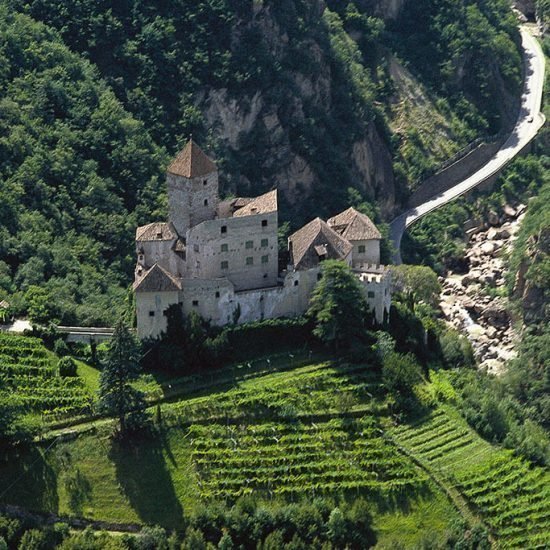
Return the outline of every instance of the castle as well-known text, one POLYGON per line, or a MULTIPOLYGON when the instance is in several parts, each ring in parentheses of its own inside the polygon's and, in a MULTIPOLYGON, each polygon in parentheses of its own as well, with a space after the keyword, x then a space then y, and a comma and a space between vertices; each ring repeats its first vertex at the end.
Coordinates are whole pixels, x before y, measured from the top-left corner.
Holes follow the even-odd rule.
POLYGON ((137 261, 134 286, 137 314, 137 330, 140 338, 158 337, 166 328, 165 309, 174 304, 179 304, 185 314, 195 311, 216 325, 248 322, 271 318, 299 316, 307 310, 311 294, 321 275, 321 262, 326 259, 342 260, 350 266, 363 285, 368 305, 380 324, 387 317, 391 303, 389 273, 380 263, 380 233, 368 217, 352 208, 325 221, 316 218, 288 238, 290 262, 286 269, 279 273, 277 190, 255 198, 234 198, 220 202, 217 166, 191 139, 169 166, 167 172, 169 221, 149 224, 138 228, 136 234, 137 261))

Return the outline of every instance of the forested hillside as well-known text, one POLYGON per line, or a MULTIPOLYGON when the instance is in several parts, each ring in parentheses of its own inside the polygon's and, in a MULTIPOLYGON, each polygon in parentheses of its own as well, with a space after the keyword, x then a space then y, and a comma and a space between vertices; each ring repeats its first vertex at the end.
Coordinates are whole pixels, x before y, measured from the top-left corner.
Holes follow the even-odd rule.
POLYGON ((224 193, 254 194, 276 186, 282 191, 283 215, 295 227, 313 216, 330 214, 356 200, 368 201, 383 219, 388 217, 404 202, 412 185, 473 138, 499 130, 505 119, 498 105, 511 109, 521 76, 515 22, 505 0, 390 2, 299 0, 272 1, 218 0, 171 0, 159 3, 87 1, 2 0, 0 45, 3 62, 0 77, 2 128, 0 155, 0 298, 8 298, 15 312, 25 311, 36 300, 63 323, 111 324, 132 275, 134 226, 165 217, 163 169, 190 133, 218 159, 224 193))

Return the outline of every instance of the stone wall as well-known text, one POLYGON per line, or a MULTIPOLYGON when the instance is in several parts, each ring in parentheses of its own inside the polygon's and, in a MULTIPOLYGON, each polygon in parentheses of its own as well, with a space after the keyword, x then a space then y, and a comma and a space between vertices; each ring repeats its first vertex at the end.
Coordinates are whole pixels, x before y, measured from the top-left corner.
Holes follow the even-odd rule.
POLYGON ((505 136, 499 140, 492 143, 481 144, 467 155, 462 158, 444 170, 424 181, 412 195, 409 200, 408 208, 412 208, 416 207, 446 191, 461 181, 466 179, 477 171, 493 157, 508 137, 505 136))
POLYGON ((214 172, 205 176, 190 179, 168 173, 167 178, 169 209, 169 219, 174 225, 179 235, 184 236, 189 228, 215 217, 219 199, 219 190, 218 173, 214 172))
POLYGON ((278 239, 277 235, 278 219, 277 211, 267 214, 218 219, 206 221, 188 231, 187 236, 187 255, 188 273, 190 277, 211 280, 225 277, 233 283, 237 291, 241 290, 276 286, 278 277, 278 239))
POLYGON ((169 292, 135 292, 136 301, 137 331, 139 339, 151 337, 156 337, 166 330, 167 326, 164 313, 169 306, 178 303, 180 295, 177 291, 169 292))
POLYGON ((358 241, 352 241, 353 248, 352 255, 352 265, 354 266, 367 263, 372 264, 380 264, 380 241, 375 239, 370 240, 358 241), (365 251, 360 253, 360 247, 365 246, 365 251))
POLYGON ((184 276, 186 269, 186 264, 178 255, 173 252, 173 247, 175 243, 175 239, 171 240, 141 241, 137 243, 138 264, 143 265, 147 270, 157 263, 178 278, 184 276), (143 251, 143 259, 141 259, 140 252, 141 248, 143 251))

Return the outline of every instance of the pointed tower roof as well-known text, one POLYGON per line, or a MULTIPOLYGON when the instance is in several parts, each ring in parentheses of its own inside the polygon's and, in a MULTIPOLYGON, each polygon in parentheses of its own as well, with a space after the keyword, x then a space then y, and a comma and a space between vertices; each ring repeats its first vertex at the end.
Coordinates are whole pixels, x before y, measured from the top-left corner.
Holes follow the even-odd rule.
POLYGON ((216 171, 217 169, 216 165, 191 138, 182 151, 181 150, 168 167, 167 171, 172 174, 189 178, 201 177, 216 171))

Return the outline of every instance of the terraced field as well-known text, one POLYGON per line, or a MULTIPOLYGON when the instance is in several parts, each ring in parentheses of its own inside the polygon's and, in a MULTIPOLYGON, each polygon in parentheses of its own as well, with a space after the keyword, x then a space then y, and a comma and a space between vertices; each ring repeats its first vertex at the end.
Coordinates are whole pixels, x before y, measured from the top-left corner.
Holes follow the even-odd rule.
POLYGON ((271 496, 309 493, 313 496, 320 493, 366 490, 388 497, 420 488, 429 479, 382 437, 379 425, 374 417, 364 417, 357 420, 340 418, 318 423, 267 423, 239 426, 208 425, 191 427, 192 462, 196 470, 201 494, 205 498, 232 498, 256 492, 271 496))
POLYGON ((67 416, 87 410, 91 405, 91 396, 80 378, 65 378, 58 376, 56 365, 56 357, 45 349, 40 339, 0 333, 0 377, 4 391, 10 392, 22 405, 30 413, 39 413, 49 417, 60 417, 67 416))
POLYGON ((396 440, 428 467, 434 469, 464 495, 474 511, 478 513, 491 529, 502 547, 509 548, 550 548, 550 472, 542 468, 533 467, 524 460, 516 457, 509 451, 496 448, 481 439, 469 429, 465 422, 453 413, 440 408, 428 418, 414 425, 393 429, 396 440))

